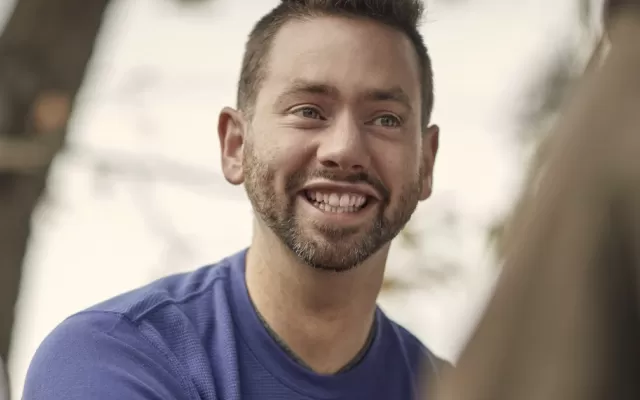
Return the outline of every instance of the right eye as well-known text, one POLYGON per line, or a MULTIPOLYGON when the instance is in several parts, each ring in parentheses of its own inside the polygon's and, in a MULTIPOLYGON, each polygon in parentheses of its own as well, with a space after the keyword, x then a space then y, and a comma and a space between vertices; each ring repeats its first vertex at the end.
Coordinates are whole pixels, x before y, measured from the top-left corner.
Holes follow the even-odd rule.
POLYGON ((305 106, 306 107, 301 107, 293 111, 293 114, 299 116, 303 118, 312 119, 324 119, 320 113, 317 109, 313 107, 305 106))

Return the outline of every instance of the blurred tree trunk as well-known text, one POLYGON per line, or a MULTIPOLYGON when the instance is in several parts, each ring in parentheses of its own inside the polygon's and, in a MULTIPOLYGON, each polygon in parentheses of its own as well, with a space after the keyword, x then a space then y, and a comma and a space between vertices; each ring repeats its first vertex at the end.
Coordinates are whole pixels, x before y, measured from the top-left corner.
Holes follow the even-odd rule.
POLYGON ((66 128, 76 95, 82 83, 109 0, 19 0, 0 38, 0 357, 8 360, 11 335, 20 283, 21 270, 30 234, 31 217, 46 188, 46 182, 50 166, 56 154, 63 146, 66 128))

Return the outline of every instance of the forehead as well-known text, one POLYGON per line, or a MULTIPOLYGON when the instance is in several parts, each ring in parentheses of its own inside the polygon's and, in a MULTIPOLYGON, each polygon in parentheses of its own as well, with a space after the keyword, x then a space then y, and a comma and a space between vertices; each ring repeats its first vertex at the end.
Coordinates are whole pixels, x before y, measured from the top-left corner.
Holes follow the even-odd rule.
POLYGON ((361 19, 329 16, 289 21, 279 31, 273 41, 266 68, 265 79, 258 98, 269 98, 296 82, 305 81, 317 82, 334 87, 344 96, 356 95, 380 88, 399 87, 407 94, 412 101, 419 101, 420 80, 417 56, 409 39, 400 31, 375 21, 361 19))

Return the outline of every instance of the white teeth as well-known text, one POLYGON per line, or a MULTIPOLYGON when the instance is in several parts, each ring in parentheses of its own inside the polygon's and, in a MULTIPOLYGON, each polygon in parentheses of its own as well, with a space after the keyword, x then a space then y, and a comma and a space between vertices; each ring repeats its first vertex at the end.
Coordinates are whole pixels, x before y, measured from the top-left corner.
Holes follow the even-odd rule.
POLYGON ((340 195, 335 193, 331 193, 329 196, 329 200, 328 203, 332 206, 340 206, 340 195))
POLYGON ((357 212, 366 202, 366 196, 350 193, 332 193, 313 191, 308 191, 307 196, 315 206, 324 211, 338 213, 357 212))
POLYGON ((349 206, 351 196, 348 194, 342 194, 341 198, 340 196, 339 206, 341 207, 345 207, 349 206))

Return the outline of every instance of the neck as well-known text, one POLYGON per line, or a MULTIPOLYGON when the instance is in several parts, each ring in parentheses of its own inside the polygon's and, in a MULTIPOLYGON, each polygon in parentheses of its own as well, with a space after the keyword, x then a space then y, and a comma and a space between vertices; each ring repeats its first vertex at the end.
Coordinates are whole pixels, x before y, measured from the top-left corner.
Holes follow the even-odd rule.
POLYGON ((374 318, 377 297, 381 287, 389 245, 355 268, 342 272, 323 271, 306 265, 294 254, 268 229, 257 222, 255 226, 253 240, 246 260, 246 278, 249 293, 255 306, 274 332, 283 340, 291 350, 317 373, 334 373, 354 358, 366 343, 374 318))

